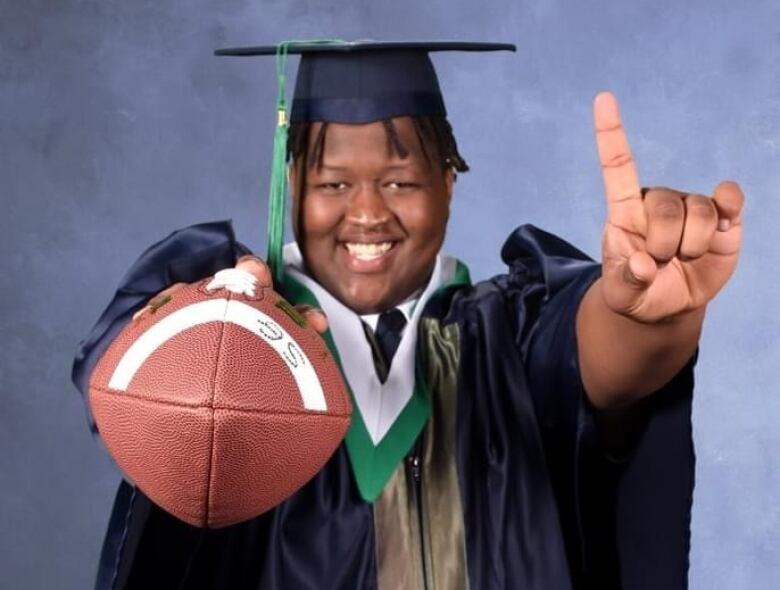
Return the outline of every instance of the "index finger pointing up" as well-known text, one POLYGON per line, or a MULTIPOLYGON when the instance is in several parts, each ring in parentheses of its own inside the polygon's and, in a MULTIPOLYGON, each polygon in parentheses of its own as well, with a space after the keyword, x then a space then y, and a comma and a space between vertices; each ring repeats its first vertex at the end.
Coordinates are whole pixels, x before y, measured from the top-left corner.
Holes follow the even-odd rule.
POLYGON ((641 189, 635 164, 621 119, 616 98, 610 92, 600 92, 594 100, 594 122, 599 158, 602 171, 608 204, 611 210, 613 204, 635 199, 641 202, 641 189))

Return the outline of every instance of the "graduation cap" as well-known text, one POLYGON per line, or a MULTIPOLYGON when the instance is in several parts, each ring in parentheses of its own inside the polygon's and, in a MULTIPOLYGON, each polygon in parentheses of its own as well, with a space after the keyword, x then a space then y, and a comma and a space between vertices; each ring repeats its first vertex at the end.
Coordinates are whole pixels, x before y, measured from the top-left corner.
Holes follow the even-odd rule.
POLYGON ((461 42, 397 42, 313 40, 283 42, 277 45, 220 49, 214 52, 219 56, 276 56, 278 87, 277 111, 278 123, 275 133, 268 222, 268 259, 275 281, 283 282, 283 271, 281 257, 284 222, 284 202, 286 194, 286 147, 288 122, 325 122, 363 124, 400 116, 447 115, 435 70, 429 56, 430 52, 451 51, 479 52, 504 50, 516 51, 513 44, 461 42), (289 54, 301 55, 290 114, 288 118, 286 99, 286 59, 289 54))

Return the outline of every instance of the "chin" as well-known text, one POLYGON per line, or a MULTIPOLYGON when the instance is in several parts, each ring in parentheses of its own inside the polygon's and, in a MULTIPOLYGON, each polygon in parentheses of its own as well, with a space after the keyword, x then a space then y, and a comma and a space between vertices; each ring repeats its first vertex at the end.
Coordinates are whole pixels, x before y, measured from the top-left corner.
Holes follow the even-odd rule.
POLYGON ((372 301, 356 300, 352 300, 341 300, 345 305, 357 314, 362 315, 377 313, 380 313, 388 308, 387 306, 383 305, 381 301, 371 300, 372 301))
POLYGON ((331 293, 336 294, 338 299, 349 308, 359 314, 369 314, 384 311, 386 305, 390 298, 388 293, 380 291, 368 285, 362 285, 358 283, 350 285, 347 289, 342 288, 330 291, 331 293))
POLYGON ((380 313, 391 309, 404 299, 397 300, 385 294, 383 296, 369 297, 348 298, 343 301, 348 307, 360 315, 380 313))

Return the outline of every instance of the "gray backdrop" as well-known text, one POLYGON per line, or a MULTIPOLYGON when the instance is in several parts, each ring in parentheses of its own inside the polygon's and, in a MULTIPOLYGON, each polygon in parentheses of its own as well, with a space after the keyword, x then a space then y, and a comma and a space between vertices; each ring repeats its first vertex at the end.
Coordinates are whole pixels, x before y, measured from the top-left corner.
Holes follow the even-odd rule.
POLYGON ((692 588, 770 588, 780 581, 780 545, 778 392, 773 371, 780 363, 776 286, 780 126, 780 5, 774 0, 729 1, 565 2, 561 0, 474 2, 446 0, 372 2, 149 0, 0 0, 0 215, 2 364, 0 368, 0 587, 84 589, 91 584, 119 472, 88 431, 81 401, 68 380, 74 345, 88 331, 130 262, 147 246, 178 227, 206 220, 233 218, 240 239, 262 252, 275 85, 272 60, 212 58, 212 48, 322 35, 346 38, 495 40, 518 43, 518 54, 435 56, 459 145, 474 170, 459 179, 446 249, 468 261, 478 279, 501 270, 497 252, 507 233, 520 222, 531 222, 559 234, 596 257, 605 210, 591 127, 591 99, 600 88, 618 94, 643 184, 661 184, 707 193, 723 178, 739 179, 748 198, 744 252, 736 276, 710 307, 701 346, 694 415, 698 457, 690 577, 692 588))

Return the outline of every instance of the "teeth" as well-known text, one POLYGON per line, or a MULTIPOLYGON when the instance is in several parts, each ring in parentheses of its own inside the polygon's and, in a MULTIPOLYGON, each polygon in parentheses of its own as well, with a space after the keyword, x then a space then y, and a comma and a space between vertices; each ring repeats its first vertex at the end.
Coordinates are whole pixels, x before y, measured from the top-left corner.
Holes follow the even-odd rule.
POLYGON ((390 250, 392 246, 392 242, 384 242, 380 243, 345 243, 346 247, 351 255, 360 260, 372 260, 380 257, 390 250))

